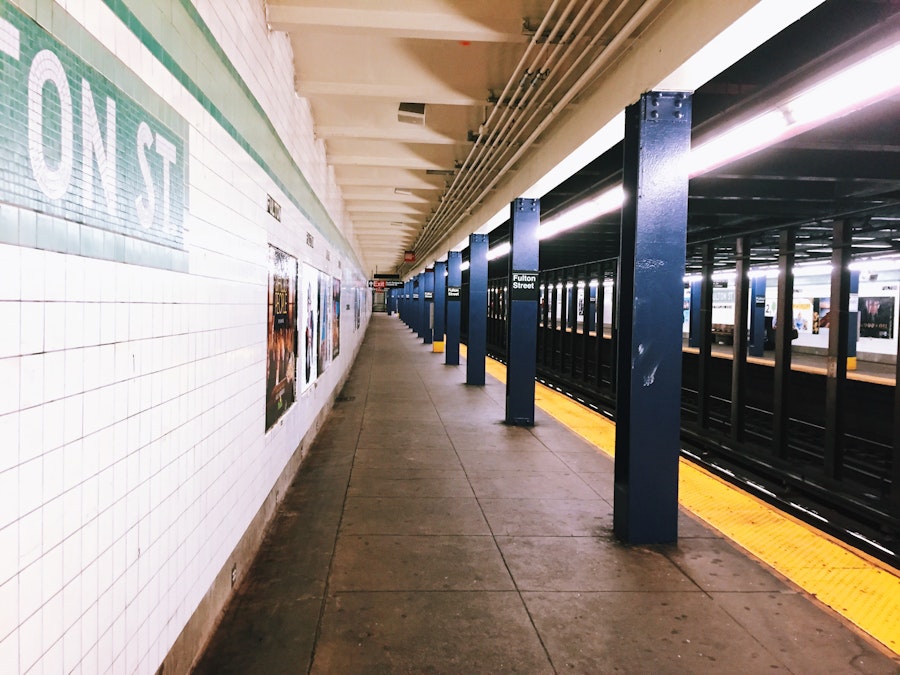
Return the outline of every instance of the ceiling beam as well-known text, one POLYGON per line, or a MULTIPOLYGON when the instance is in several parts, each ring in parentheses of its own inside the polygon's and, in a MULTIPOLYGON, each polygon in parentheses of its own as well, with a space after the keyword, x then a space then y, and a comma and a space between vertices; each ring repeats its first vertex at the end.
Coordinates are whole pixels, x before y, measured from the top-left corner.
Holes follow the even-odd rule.
POLYGON ((522 18, 508 12, 491 11, 490 4, 481 0, 453 3, 437 0, 395 1, 391 2, 383 0, 365 7, 355 3, 330 2, 326 5, 296 0, 285 2, 267 2, 267 20, 273 30, 288 31, 301 27, 369 35, 376 34, 384 37, 477 42, 500 42, 523 43, 529 38, 522 32, 522 18), (465 6, 453 12, 454 4, 465 6))

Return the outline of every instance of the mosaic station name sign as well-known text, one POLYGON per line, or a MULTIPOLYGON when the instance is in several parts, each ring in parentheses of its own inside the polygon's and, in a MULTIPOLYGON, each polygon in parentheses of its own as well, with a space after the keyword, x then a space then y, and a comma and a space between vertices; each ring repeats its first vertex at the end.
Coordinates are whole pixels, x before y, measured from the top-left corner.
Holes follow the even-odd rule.
MULTIPOLYGON (((186 202, 186 143, 184 139, 6 0, 0 0, 0 124, 3 128, 0 138, 0 199, 9 203, 178 250, 182 250, 186 202)), ((174 116, 160 98, 157 108, 174 116)))

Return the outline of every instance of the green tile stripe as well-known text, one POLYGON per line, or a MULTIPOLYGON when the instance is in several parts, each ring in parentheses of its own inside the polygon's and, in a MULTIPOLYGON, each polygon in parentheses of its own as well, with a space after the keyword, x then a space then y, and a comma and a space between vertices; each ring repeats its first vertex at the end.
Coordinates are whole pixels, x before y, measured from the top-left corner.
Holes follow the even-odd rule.
POLYGON ((190 0, 171 0, 167 2, 142 0, 102 0, 142 43, 267 174, 316 229, 364 272, 356 254, 337 227, 291 155, 269 118, 214 37, 190 0), (230 117, 222 111, 227 106, 230 117))

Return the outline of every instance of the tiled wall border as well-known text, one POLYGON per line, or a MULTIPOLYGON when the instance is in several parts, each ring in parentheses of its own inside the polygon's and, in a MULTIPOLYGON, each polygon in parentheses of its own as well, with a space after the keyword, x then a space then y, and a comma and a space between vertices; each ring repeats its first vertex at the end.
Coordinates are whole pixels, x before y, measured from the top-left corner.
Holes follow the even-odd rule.
POLYGON ((266 173, 318 231, 359 269, 363 268, 356 253, 336 225, 305 177, 262 107, 221 47, 190 0, 169 0, 170 15, 166 15, 157 2, 142 0, 102 0, 154 56, 266 173), (216 82, 216 87, 207 91, 199 82, 216 82), (231 114, 227 116, 222 110, 226 105, 231 114))

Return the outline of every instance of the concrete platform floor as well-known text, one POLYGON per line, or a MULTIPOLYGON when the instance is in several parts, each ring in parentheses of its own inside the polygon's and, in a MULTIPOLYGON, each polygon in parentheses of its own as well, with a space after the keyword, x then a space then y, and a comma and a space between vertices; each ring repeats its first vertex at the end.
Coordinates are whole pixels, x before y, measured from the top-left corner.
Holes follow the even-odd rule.
POLYGON ((395 317, 375 314, 347 385, 284 501, 260 553, 195 671, 199 673, 784 673, 899 673, 900 662, 684 512, 677 546, 626 547, 612 537, 612 462, 540 410, 533 430, 503 425, 505 386, 490 378, 485 388, 465 386, 465 366, 449 367, 395 317))

